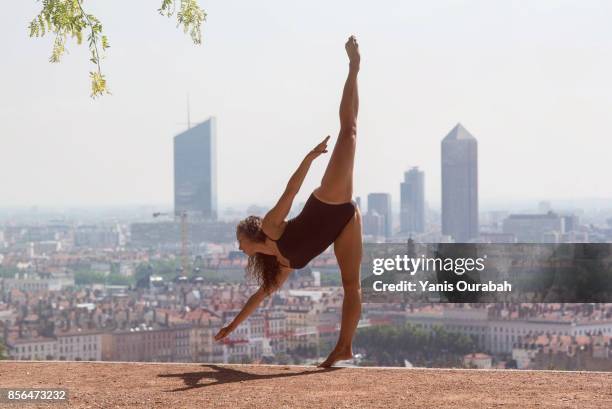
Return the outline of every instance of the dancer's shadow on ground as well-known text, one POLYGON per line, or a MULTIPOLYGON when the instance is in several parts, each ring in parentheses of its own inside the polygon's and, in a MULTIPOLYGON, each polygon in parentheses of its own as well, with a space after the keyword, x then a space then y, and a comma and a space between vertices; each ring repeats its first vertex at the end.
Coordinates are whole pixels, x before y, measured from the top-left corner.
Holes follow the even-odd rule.
POLYGON ((254 374, 216 365, 202 365, 215 371, 209 371, 189 372, 174 374, 161 374, 157 377, 172 378, 181 378, 186 386, 182 388, 173 389, 165 392, 177 392, 209 386, 236 382, 297 376, 312 375, 342 369, 342 367, 323 368, 315 371, 309 370, 300 372, 269 374, 262 375, 254 374), (204 383, 199 383, 204 379, 214 380, 216 382, 204 383))

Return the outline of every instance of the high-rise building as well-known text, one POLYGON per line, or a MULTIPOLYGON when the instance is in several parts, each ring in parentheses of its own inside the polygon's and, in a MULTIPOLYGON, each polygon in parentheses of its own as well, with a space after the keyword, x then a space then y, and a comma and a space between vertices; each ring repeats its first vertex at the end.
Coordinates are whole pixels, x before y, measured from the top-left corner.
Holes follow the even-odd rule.
POLYGON ((418 167, 414 167, 404 173, 404 181, 400 185, 400 232, 405 233, 411 232, 418 233, 423 233, 425 230, 425 204, 424 181, 424 172, 419 170, 418 167))
POLYGON ((385 225, 384 234, 387 238, 392 236, 392 216, 391 195, 388 193, 369 193, 368 196, 368 212, 375 212, 384 217, 384 227, 385 225))
POLYGON ((580 223, 579 222, 579 216, 575 214, 565 214, 561 216, 564 220, 564 231, 567 232, 578 231, 580 223))
POLYGON ((478 237, 478 188, 477 155, 477 140, 461 124, 457 124, 441 142, 442 170, 442 233, 451 236, 455 242, 467 242, 478 237))
POLYGON ((374 210, 370 210, 362 216, 363 231, 364 235, 376 237, 385 236, 385 218, 374 210))
POLYGON ((175 136, 174 141, 174 199, 175 216, 186 212, 190 219, 217 220, 217 180, 216 157, 216 118, 212 117, 207 120, 175 136))

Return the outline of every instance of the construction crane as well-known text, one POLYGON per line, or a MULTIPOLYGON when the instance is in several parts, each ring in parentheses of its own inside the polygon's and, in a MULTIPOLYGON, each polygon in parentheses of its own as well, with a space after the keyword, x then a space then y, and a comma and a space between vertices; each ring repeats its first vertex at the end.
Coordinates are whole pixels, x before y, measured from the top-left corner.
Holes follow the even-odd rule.
MULTIPOLYGON (((188 241, 187 220, 188 216, 186 211, 182 211, 180 214, 181 228, 181 263, 182 273, 187 276, 189 269, 188 246, 188 241)), ((152 214, 154 218, 161 216, 168 216, 173 214, 169 213, 156 212, 152 214)))

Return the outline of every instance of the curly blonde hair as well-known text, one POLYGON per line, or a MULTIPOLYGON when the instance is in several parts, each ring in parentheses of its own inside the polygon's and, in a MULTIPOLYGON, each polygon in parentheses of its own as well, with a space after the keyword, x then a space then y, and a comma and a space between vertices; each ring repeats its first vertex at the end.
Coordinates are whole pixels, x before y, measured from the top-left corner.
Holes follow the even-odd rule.
MULTIPOLYGON (((246 269, 247 277, 253 277, 266 293, 276 286, 278 274, 280 273, 280 264, 275 256, 260 253, 256 253, 249 257, 246 269)), ((251 215, 239 222, 236 232, 237 239, 240 233, 252 241, 262 243, 266 241, 266 236, 262 228, 262 217, 251 215)))

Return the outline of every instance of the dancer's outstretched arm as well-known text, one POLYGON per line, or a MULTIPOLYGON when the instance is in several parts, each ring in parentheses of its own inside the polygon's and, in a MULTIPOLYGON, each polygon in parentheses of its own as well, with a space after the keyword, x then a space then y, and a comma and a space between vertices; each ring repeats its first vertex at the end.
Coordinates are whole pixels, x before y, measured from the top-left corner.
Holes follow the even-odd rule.
POLYGON ((274 238, 279 236, 278 231, 283 223, 291 208, 294 198, 299 191, 312 162, 316 158, 323 153, 327 152, 327 143, 330 137, 328 136, 305 156, 298 168, 291 177, 283 193, 277 203, 265 216, 262 222, 262 227, 265 233, 273 236, 274 238))
POLYGON ((284 267, 280 267, 280 273, 276 278, 276 283, 272 288, 267 291, 264 290, 262 286, 253 294, 249 298, 241 310, 232 321, 232 322, 218 332, 215 336, 215 340, 219 341, 224 338, 232 332, 246 319, 255 311, 264 299, 282 286, 292 271, 292 269, 284 267))

